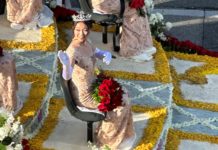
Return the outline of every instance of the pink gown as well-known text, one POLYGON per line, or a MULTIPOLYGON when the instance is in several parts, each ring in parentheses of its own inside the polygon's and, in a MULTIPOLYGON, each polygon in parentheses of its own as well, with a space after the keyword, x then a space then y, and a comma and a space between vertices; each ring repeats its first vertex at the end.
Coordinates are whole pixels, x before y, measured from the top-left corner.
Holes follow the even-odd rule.
POLYGON ((11 54, 5 52, 3 57, 0 57, 0 107, 2 107, 10 111, 14 111, 16 109, 17 105, 17 99, 16 92, 18 88, 18 83, 16 77, 16 70, 15 61, 11 54))
MULTIPOLYGON (((149 25, 147 16, 143 17, 139 16, 137 13, 136 9, 133 9, 129 7, 128 2, 125 2, 125 10, 123 16, 123 21, 121 37, 120 42, 120 55, 124 57, 128 57, 137 56, 144 53, 149 50, 153 49, 153 45, 152 38, 149 25)), ((91 0, 92 6, 94 10, 100 13, 107 14, 119 14, 120 12, 120 0, 91 0)))
POLYGON ((42 0, 7 0, 7 18, 10 22, 19 24, 23 24, 23 25, 31 22, 33 19, 42 8, 42 0))
MULTIPOLYGON (((78 98, 76 101, 79 106, 88 107, 86 108, 96 109, 97 105, 92 98, 91 93, 91 86, 93 82, 96 78, 94 74, 95 64, 96 60, 95 53, 95 48, 93 48, 91 44, 86 41, 86 42, 79 47, 75 48, 70 44, 66 51, 70 59, 70 62, 73 67, 72 81, 75 85, 77 89, 76 92, 72 91, 75 95, 76 93, 78 98)), ((123 106, 120 106, 112 111, 108 112, 105 120, 101 122, 97 130, 96 137, 98 146, 108 145, 111 148, 115 150, 123 140, 134 135, 133 123, 132 116, 131 107, 128 103, 123 106)))

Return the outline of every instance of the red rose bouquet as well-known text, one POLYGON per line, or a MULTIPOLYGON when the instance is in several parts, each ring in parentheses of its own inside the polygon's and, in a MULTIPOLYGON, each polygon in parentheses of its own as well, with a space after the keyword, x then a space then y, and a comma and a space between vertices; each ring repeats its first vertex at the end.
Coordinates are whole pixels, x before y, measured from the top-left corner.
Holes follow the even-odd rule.
POLYGON ((123 91, 119 83, 112 78, 105 76, 101 74, 99 74, 96 81, 93 85, 93 92, 92 96, 95 101, 99 103, 98 108, 100 111, 105 112, 111 111, 117 107, 122 105, 122 99, 123 91))

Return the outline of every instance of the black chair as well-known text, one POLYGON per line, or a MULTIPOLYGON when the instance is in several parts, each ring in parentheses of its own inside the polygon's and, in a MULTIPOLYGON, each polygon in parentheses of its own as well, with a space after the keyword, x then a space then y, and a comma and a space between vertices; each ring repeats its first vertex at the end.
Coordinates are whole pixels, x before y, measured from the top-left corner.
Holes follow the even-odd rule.
POLYGON ((0 15, 4 14, 6 5, 6 0, 0 0, 0 15))
POLYGON ((103 120, 105 117, 105 115, 99 113, 93 112, 82 111, 79 109, 78 108, 74 100, 76 99, 76 98, 75 94, 72 94, 70 89, 75 87, 70 86, 72 85, 72 84, 70 80, 64 80, 61 73, 60 72, 60 76, 61 88, 64 94, 64 98, 67 109, 68 109, 72 116, 74 116, 74 117, 87 122, 87 141, 93 142, 93 123, 99 121, 103 120))
POLYGON ((81 10, 92 15, 92 19, 95 23, 99 24, 103 27, 102 36, 102 41, 103 43, 107 43, 107 29, 109 25, 114 25, 116 26, 116 30, 114 34, 113 32, 113 47, 115 51, 119 51, 119 44, 117 40, 119 36, 119 29, 122 24, 122 20, 125 7, 125 0, 120 0, 121 6, 120 12, 119 16, 112 14, 102 14, 94 13, 92 7, 90 0, 79 0, 81 10))

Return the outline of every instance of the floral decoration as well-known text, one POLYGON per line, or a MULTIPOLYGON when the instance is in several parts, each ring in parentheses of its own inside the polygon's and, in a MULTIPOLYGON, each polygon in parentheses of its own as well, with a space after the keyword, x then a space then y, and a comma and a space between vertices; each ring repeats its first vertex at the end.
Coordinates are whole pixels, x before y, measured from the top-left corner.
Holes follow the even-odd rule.
POLYGON ((145 5, 144 0, 128 0, 129 2, 129 7, 137 10, 138 15, 141 16, 145 17, 146 13, 145 15, 144 6, 145 5))
POLYGON ((55 49, 55 43, 56 37, 55 24, 51 24, 50 26, 43 28, 39 29, 41 30, 41 41, 36 43, 37 42, 25 42, 13 40, 4 40, 0 39, 0 44, 3 48, 11 50, 16 48, 19 49, 24 49, 26 51, 36 50, 47 51, 54 51, 55 49))
POLYGON ((159 43, 160 41, 166 51, 175 51, 185 53, 191 54, 206 55, 214 57, 218 57, 218 52, 214 51, 210 51, 201 46, 200 46, 196 44, 195 44, 189 40, 181 41, 174 37, 167 35, 167 39, 166 41, 162 41, 160 38, 159 43))
POLYGON ((151 33, 155 38, 160 39, 164 41, 168 40, 167 39, 167 38, 164 33, 166 31, 171 29, 172 28, 172 24, 169 22, 165 22, 164 19, 163 15, 160 13, 154 13, 149 16, 149 21, 151 32, 151 33))
POLYGON ((111 111, 117 107, 122 105, 122 96, 124 92, 123 92, 122 88, 119 83, 112 78, 106 76, 102 74, 99 74, 97 77, 96 81, 93 85, 93 93, 92 95, 94 100, 98 103, 99 103, 98 108, 100 111, 105 112, 111 111))
POLYGON ((30 91, 29 96, 26 101, 25 105, 23 107, 18 113, 16 116, 16 117, 20 117, 20 120, 22 124, 29 120, 29 119, 33 118, 33 117, 37 112, 37 111, 40 107, 44 97, 46 93, 46 90, 48 82, 48 76, 47 76, 43 74, 17 74, 17 77, 19 81, 32 82, 31 88, 30 91))
POLYGON ((188 70, 183 74, 177 74, 177 73, 175 69, 172 65, 170 70, 174 88, 173 91, 173 101, 178 105, 184 106, 187 107, 196 108, 213 111, 217 111, 218 109, 218 104, 210 103, 206 103, 195 100, 189 100, 185 99, 182 95, 182 92, 180 88, 180 84, 182 80, 187 80, 195 84, 203 84, 207 83, 207 79, 206 79, 205 75, 210 74, 218 74, 218 65, 217 58, 215 58, 207 56, 202 56, 194 54, 187 54, 176 52, 167 52, 167 55, 169 59, 173 57, 175 57, 179 59, 193 61, 198 62, 202 62, 206 63, 203 66, 193 67, 188 70))
POLYGON ((145 4, 145 5, 147 12, 148 15, 151 14, 152 10, 154 9, 154 5, 153 0, 144 0, 145 4))
POLYGON ((149 106, 145 106, 133 105, 132 108, 133 112, 137 113, 141 113, 141 112, 145 113, 149 115, 149 118, 147 126, 144 130, 144 132, 143 136, 137 145, 134 149, 135 150, 149 150, 154 149, 154 148, 158 141, 159 136, 160 136, 162 131, 164 127, 164 122, 167 116, 167 108, 162 107, 158 108, 153 108, 149 106))
POLYGON ((177 150, 179 149, 180 141, 181 140, 192 140, 206 142, 215 143, 213 144, 218 144, 218 137, 216 136, 209 135, 198 133, 190 133, 178 130, 173 129, 169 129, 167 137, 166 150, 177 150))
POLYGON ((20 122, 19 117, 16 121, 15 119, 12 113, 13 112, 9 112, 6 110, 1 108, 0 111, 0 149, 3 150, 20 150, 24 149, 22 147, 21 141, 23 136, 23 128, 20 122))
POLYGON ((58 116, 60 112, 63 108, 65 105, 64 100, 62 99, 57 99, 53 98, 50 100, 49 107, 49 113, 41 129, 40 129, 38 134, 31 139, 29 140, 29 144, 31 148, 31 150, 55 150, 53 149, 43 148, 43 142, 46 141, 46 140, 55 128, 58 122, 58 116))
POLYGON ((149 19, 148 20, 150 25, 151 33, 156 39, 161 39, 162 41, 166 41, 167 39, 167 37, 165 35, 165 31, 167 31, 171 29, 172 28, 172 24, 169 22, 164 21, 164 18, 162 14, 160 13, 152 13, 153 9, 154 9, 154 5, 153 0, 145 0, 145 2, 147 13, 149 19))
POLYGON ((21 141, 23 148, 23 150, 30 150, 29 140, 25 139, 22 139, 22 143, 21 141))

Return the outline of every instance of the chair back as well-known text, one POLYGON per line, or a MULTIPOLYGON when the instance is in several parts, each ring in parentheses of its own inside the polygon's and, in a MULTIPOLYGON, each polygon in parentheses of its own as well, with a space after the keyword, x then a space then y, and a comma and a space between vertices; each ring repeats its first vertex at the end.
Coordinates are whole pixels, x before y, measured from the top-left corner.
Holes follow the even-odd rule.
POLYGON ((62 74, 61 72, 60 75, 61 88, 64 94, 64 97, 66 106, 71 114, 71 115, 75 115, 78 111, 79 113, 79 109, 78 109, 72 94, 71 93, 69 86, 70 82, 70 80, 67 80, 63 79, 62 74))
MULTIPOLYGON (((75 100, 77 97, 72 93, 74 89, 73 90, 70 88, 72 83, 71 82, 73 81, 69 80, 64 80, 62 76, 62 73, 60 73, 60 76, 61 88, 64 94, 64 98, 67 109, 68 109, 72 116, 79 119, 83 121, 92 122, 103 120, 105 117, 106 116, 98 113, 92 112, 88 112, 82 111, 77 108, 77 104, 76 104, 75 100)), ((75 89, 77 88, 73 87, 71 88, 75 88, 75 89)))
POLYGON ((94 12, 92 10, 92 8, 90 4, 89 0, 77 0, 79 1, 81 10, 82 10, 86 13, 92 14, 90 13, 94 12))
POLYGON ((102 14, 94 13, 93 10, 90 0, 79 0, 81 10, 92 15, 91 18, 91 19, 97 23, 102 23, 115 24, 116 21, 118 17, 116 15, 110 14, 102 14))

